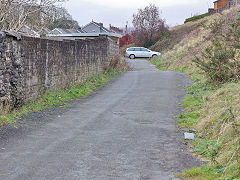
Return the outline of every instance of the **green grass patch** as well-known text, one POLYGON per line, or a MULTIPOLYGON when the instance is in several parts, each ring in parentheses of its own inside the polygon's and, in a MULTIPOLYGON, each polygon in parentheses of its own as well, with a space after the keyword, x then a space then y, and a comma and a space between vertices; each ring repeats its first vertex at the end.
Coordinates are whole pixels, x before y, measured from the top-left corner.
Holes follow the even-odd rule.
MULTIPOLYGON (((201 96, 197 94, 191 95, 192 94, 187 94, 185 98, 181 104, 183 107, 188 107, 192 109, 192 108, 201 106, 203 103, 203 101, 202 96, 201 96)), ((194 93, 196 92, 192 92, 190 93, 194 93)))
POLYGON ((106 72, 95 75, 83 83, 74 85, 70 88, 63 89, 55 92, 49 92, 37 100, 23 106, 17 110, 11 111, 7 113, 3 114, 0 115, 0 125, 15 123, 17 118, 18 118, 30 112, 36 112, 45 109, 56 107, 64 108, 69 106, 71 105, 66 102, 75 99, 84 97, 89 94, 93 93, 97 88, 98 87, 102 85, 108 81, 114 76, 120 73, 120 71, 114 70, 113 69, 106 72))
POLYGON ((189 127, 189 128, 198 123, 199 119, 201 116, 201 114, 200 113, 192 112, 186 112, 188 113, 184 113, 177 116, 177 118, 180 118, 177 123, 178 123, 178 126, 185 127, 189 127))
POLYGON ((184 112, 176 117, 180 119, 178 122, 177 121, 179 127, 186 127, 190 128, 197 124, 202 116, 203 116, 204 112, 202 111, 202 107, 204 104, 203 98, 196 87, 196 83, 195 86, 190 87, 189 86, 188 91, 189 89, 191 94, 187 94, 185 98, 180 104, 182 106, 186 108, 184 112))
POLYGON ((187 170, 186 170, 182 173, 177 175, 177 177, 186 179, 199 180, 239 180, 240 178, 240 164, 235 164, 237 165, 227 166, 218 165, 214 166, 207 166, 197 167, 187 170))
POLYGON ((219 151, 219 147, 216 140, 202 139, 196 139, 195 144, 195 146, 194 151, 198 154, 211 160, 211 162, 216 163, 216 159, 215 161, 217 155, 219 151))
POLYGON ((218 169, 214 168, 216 167, 203 166, 201 167, 194 168, 187 170, 186 170, 182 173, 176 176, 178 177, 187 179, 191 179, 206 180, 216 180, 220 178, 221 177, 221 173, 218 173, 218 169))
POLYGON ((168 70, 166 66, 163 62, 161 57, 156 57, 158 58, 154 58, 150 59, 150 62, 156 66, 156 68, 162 71, 167 71, 168 70))
POLYGON ((171 71, 184 72, 186 72, 188 69, 188 67, 176 67, 178 68, 171 69, 171 71))

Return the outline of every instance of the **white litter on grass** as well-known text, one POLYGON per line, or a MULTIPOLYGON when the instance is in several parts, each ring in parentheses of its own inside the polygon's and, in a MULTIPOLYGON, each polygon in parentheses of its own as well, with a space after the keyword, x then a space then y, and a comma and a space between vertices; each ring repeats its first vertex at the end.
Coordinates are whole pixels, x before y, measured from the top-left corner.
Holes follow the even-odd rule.
POLYGON ((195 134, 193 133, 189 133, 185 132, 184 135, 186 140, 194 140, 195 136, 195 134))

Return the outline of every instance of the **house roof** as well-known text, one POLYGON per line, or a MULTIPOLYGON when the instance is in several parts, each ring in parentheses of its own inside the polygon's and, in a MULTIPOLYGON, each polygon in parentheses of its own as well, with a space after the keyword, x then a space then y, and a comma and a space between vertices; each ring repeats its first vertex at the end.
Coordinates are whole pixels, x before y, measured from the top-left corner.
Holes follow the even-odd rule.
POLYGON ((46 36, 51 37, 98 37, 102 35, 103 37, 104 35, 107 36, 120 38, 123 36, 120 34, 110 32, 108 33, 78 33, 62 34, 49 34, 46 36))
POLYGON ((82 28, 83 29, 92 24, 93 24, 99 28, 101 28, 103 31, 108 32, 112 32, 106 28, 102 25, 100 24, 102 23, 98 23, 94 21, 93 21, 89 23, 82 28))
MULTIPOLYGON (((215 1, 213 2, 215 3, 220 1, 221 0, 217 0, 215 1)), ((233 0, 230 0, 227 2, 231 1, 233 0)))
POLYGON ((28 26, 27 25, 23 25, 19 30, 19 32, 25 35, 33 37, 40 37, 40 34, 28 26))
POLYGON ((63 34, 78 33, 82 33, 84 32, 80 29, 76 30, 78 29, 66 29, 60 28, 56 28, 54 29, 48 33, 51 34, 51 32, 56 31, 60 32, 59 33, 59 34, 63 34))
POLYGON ((121 28, 115 27, 110 25, 110 29, 112 32, 119 33, 123 33, 123 30, 119 29, 121 28))

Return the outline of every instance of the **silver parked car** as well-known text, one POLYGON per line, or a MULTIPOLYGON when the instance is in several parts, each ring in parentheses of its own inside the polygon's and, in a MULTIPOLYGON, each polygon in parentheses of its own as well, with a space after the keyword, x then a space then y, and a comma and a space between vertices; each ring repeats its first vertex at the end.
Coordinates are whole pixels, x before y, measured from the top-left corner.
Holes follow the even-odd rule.
POLYGON ((131 58, 129 59, 133 59, 137 57, 140 58, 151 58, 156 56, 160 56, 161 54, 161 53, 149 50, 149 49, 142 47, 129 47, 131 48, 127 48, 125 52, 125 56, 131 58))

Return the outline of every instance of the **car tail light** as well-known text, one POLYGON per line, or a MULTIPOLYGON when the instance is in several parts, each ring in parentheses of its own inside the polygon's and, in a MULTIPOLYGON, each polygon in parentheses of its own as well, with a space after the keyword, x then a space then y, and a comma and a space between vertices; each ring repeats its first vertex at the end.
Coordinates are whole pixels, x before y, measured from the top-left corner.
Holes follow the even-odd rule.
POLYGON ((125 55, 127 52, 127 48, 125 51, 125 55))

